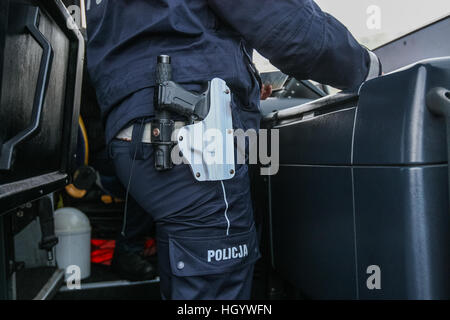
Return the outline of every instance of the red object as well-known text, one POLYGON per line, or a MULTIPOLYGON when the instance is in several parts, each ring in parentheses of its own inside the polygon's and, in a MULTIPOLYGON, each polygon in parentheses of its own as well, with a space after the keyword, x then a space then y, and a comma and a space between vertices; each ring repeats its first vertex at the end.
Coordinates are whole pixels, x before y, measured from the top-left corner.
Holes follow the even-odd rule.
POLYGON ((101 264, 105 265, 110 266, 113 257, 115 246, 115 240, 92 239, 91 240, 91 263, 101 264))
MULTIPOLYGON (((105 265, 110 266, 111 264, 116 244, 115 240, 91 239, 91 262, 97 264, 101 264, 105 265)), ((155 254, 156 250, 156 241, 152 238, 148 238, 145 243, 144 248, 144 253, 149 256, 155 254)))
POLYGON ((145 245, 145 249, 150 249, 148 248, 154 247, 156 246, 156 242, 155 239, 151 238, 150 238, 146 240, 145 245))
POLYGON ((156 243, 155 239, 151 238, 148 238, 145 243, 144 247, 143 254, 145 257, 149 257, 155 255, 157 250, 156 243))

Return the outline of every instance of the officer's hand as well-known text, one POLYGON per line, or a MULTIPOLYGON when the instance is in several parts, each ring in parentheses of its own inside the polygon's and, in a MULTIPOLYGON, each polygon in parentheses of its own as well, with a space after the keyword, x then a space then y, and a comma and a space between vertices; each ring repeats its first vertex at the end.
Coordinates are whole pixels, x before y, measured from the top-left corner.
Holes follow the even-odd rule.
POLYGON ((260 99, 262 100, 266 100, 272 93, 272 85, 268 84, 263 84, 261 90, 260 99))

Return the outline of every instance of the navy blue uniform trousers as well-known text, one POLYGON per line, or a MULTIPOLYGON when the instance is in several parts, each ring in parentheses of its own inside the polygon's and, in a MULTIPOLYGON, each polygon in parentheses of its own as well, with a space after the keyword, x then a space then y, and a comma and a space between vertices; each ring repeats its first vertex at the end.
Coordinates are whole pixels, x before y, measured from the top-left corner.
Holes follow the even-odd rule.
POLYGON ((156 221, 158 260, 160 274, 161 294, 163 299, 250 299, 254 263, 260 257, 254 221, 250 193, 250 186, 247 165, 237 165, 235 177, 226 181, 199 182, 195 180, 188 165, 179 165, 168 171, 158 173, 154 168, 153 148, 151 144, 141 143, 143 121, 137 121, 133 129, 133 141, 129 142, 115 139, 110 143, 110 152, 119 178, 124 186, 129 186, 129 192, 137 202, 156 221))

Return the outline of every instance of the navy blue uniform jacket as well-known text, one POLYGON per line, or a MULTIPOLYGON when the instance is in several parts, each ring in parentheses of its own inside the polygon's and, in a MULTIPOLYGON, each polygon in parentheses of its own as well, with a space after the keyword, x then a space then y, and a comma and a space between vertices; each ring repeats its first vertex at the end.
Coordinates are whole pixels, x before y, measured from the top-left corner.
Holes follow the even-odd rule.
POLYGON ((162 53, 172 56, 173 80, 192 90, 200 91, 203 83, 215 77, 224 79, 239 101, 239 116, 244 129, 258 126, 259 87, 251 68, 249 53, 245 48, 254 48, 285 73, 300 79, 310 79, 342 89, 355 89, 366 79, 370 65, 370 57, 367 50, 361 47, 345 27, 330 15, 323 12, 312 0, 113 0, 92 0, 87 3, 88 31, 87 62, 90 76, 97 93, 97 97, 106 121, 106 135, 108 141, 122 128, 136 118, 153 115, 152 93, 155 82, 156 57, 162 53), (120 103, 131 96, 134 100, 125 104, 120 103))

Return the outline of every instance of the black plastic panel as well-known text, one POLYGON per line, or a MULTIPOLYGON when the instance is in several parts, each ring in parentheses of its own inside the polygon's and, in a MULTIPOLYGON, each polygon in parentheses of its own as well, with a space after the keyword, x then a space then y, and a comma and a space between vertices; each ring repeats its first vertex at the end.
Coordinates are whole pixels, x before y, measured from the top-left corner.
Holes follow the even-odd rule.
MULTIPOLYGON (((44 14, 40 14, 40 29, 45 38, 50 42, 53 49, 54 55, 49 81, 41 118, 41 127, 36 136, 20 145, 16 149, 16 155, 14 163, 14 170, 8 174, 0 171, 0 182, 6 183, 22 179, 42 173, 57 171, 60 167, 62 155, 62 129, 64 113, 65 85, 68 66, 69 48, 70 41, 56 24, 44 14)), ((1 141, 7 140, 26 128, 31 121, 31 112, 37 83, 42 50, 36 41, 28 34, 12 34, 7 37, 5 48, 5 58, 2 77, 3 87, 1 97, 0 119, 2 124, 0 131, 1 141)))
MULTIPOLYGON (((36 99, 35 93, 42 82, 37 81, 44 50, 42 45, 29 29, 30 12, 39 12, 37 21, 38 31, 51 46, 53 56, 43 105, 38 122, 38 129, 14 147, 13 157, 10 166, 2 162, 0 173, 0 214, 24 202, 33 200, 48 192, 52 192, 68 183, 68 177, 75 155, 84 53, 84 40, 79 30, 69 29, 67 23, 68 13, 60 0, 33 1, 5 0, 0 4, 0 16, 6 17, 0 21, 0 64, 1 68, 0 99, 0 145, 17 136, 34 121, 32 116, 36 99)), ((4 159, 5 151, 0 156, 4 159)))
POLYGON ((311 118, 312 119, 298 121, 282 127, 274 127, 280 129, 280 163, 285 164, 323 164, 332 165, 345 164, 349 165, 351 161, 352 136, 355 112, 355 108, 351 108, 333 112, 311 118))
POLYGON ((313 299, 356 299, 356 287, 352 198, 352 180, 350 168, 330 167, 282 166, 277 175, 272 178, 273 224, 273 247, 275 267, 282 275, 286 279, 299 289, 307 297, 313 299))

